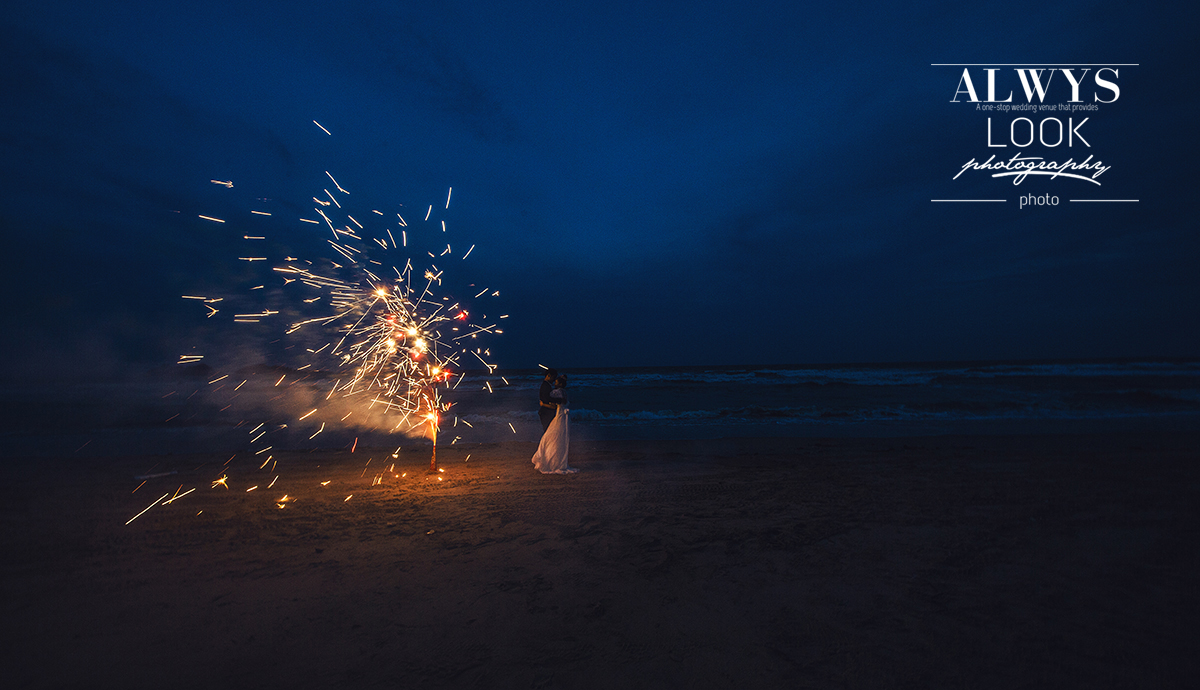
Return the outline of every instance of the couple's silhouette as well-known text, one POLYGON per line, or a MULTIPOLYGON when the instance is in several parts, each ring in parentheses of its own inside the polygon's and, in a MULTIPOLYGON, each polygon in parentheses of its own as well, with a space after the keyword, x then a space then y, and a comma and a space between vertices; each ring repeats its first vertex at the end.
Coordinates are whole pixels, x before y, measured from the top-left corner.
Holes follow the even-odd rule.
POLYGON ((569 403, 566 393, 567 379, 565 375, 560 376, 555 369, 548 369, 540 388, 539 397, 539 415, 543 428, 543 434, 537 451, 532 459, 534 467, 543 473, 563 474, 577 472, 568 463, 569 437, 569 403))

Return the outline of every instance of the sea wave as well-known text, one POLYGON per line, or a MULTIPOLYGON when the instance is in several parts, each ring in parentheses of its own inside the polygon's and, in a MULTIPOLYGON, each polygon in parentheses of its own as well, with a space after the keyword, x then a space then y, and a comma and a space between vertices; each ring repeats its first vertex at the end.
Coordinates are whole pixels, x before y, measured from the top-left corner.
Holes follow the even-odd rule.
MULTIPOLYGON (((938 364, 894 366, 824 366, 717 368, 665 368, 654 370, 591 371, 568 372, 572 389, 597 388, 606 389, 635 388, 644 389, 683 388, 691 386, 749 385, 774 387, 839 386, 884 387, 935 385, 974 379, 1011 379, 1029 377, 1041 379, 1065 378, 1169 377, 1200 381, 1200 362, 1154 362, 1124 363, 1046 363, 938 364)), ((488 375, 470 375, 466 383, 518 392, 537 390, 541 384, 540 377, 492 374, 488 375)))
MULTIPOLYGON (((1188 404, 1157 407, 1153 409, 1134 407, 1073 406, 1047 407, 1015 403, 1002 404, 956 403, 951 402, 921 405, 902 405, 857 409, 843 409, 808 407, 765 407, 753 405, 712 409, 688 410, 650 410, 607 412, 585 408, 571 410, 571 420, 578 423, 602 425, 634 425, 650 423, 697 424, 712 422, 736 423, 745 422, 801 423, 808 422, 945 421, 1107 419, 1171 415, 1194 415, 1200 412, 1200 405, 1188 404)), ((500 415, 467 415, 461 418, 473 425, 503 425, 513 422, 535 422, 537 412, 511 411, 500 415)))
POLYGON ((1049 377, 1124 377, 1145 376, 1200 377, 1200 363, 1190 362, 1147 362, 1124 363, 1052 363, 1030 364, 993 364, 964 368, 960 370, 944 372, 972 378, 993 378, 1026 376, 1049 377))

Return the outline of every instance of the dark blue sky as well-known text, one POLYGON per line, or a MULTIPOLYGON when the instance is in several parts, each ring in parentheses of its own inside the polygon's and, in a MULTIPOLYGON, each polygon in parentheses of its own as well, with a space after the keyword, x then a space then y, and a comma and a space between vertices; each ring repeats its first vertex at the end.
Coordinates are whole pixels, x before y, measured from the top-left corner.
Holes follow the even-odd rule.
MULTIPOLYGON (((228 347, 179 295, 234 282, 238 247, 196 214, 243 215, 262 197, 275 206, 271 236, 281 249, 320 253, 322 238, 286 219, 306 214, 329 169, 355 195, 378 207, 437 208, 455 188, 446 219, 456 243, 477 245, 463 278, 501 289, 508 332, 492 349, 505 367, 730 364, 964 359, 1198 356, 1199 243, 1192 217, 1195 90, 1188 86, 1195 18, 1175 10, 1108 2, 1046 6, 1041 3, 804 6, 797 3, 205 3, 49 3, 13 8, 3 28, 3 226, 7 250, 5 368, 12 373, 47 369, 107 371, 170 362, 188 346, 228 347), (1138 63, 1120 70, 1121 99, 1084 115, 1092 154, 1111 166, 1100 187, 1073 180, 1030 179, 1018 187, 980 174, 950 180, 967 159, 987 155, 984 115, 953 99, 961 69, 931 63, 1138 63), (1058 195, 1059 207, 1019 209, 1018 195, 1058 195), (1007 198, 1003 204, 933 204, 933 198, 1007 198), (1137 204, 1066 203, 1080 197, 1141 199, 1137 204)), ((1062 160, 1078 152, 1034 146, 1024 152, 1062 160)), ((1022 102, 1020 85, 1008 67, 1001 88, 1022 102)), ((1016 115, 993 114, 1005 128, 1016 115)))

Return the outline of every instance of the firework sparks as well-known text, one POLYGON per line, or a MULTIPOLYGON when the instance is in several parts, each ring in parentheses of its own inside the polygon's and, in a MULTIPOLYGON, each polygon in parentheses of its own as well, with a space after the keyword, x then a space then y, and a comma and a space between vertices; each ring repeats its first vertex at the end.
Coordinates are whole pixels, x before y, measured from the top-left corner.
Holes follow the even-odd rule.
POLYGON ((161 501, 167 498, 170 495, 169 492, 164 494, 152 503, 146 508, 131 518, 124 524, 128 525, 155 506, 161 501))
POLYGON ((178 493, 170 499, 161 504, 163 505, 168 505, 173 502, 195 491, 195 488, 193 488, 180 494, 178 493))
MULTIPOLYGON (((322 271, 296 259, 274 270, 295 277, 302 285, 322 291, 322 298, 307 298, 304 303, 324 302, 336 310, 331 314, 296 321, 288 328, 289 333, 312 327, 331 329, 340 335, 332 349, 310 350, 315 355, 322 354, 327 368, 345 372, 327 394, 327 399, 357 397, 366 402, 368 408, 379 408, 400 418, 400 427, 416 428, 427 425, 430 436, 435 438, 439 417, 449 406, 441 398, 441 390, 457 383, 466 348, 455 347, 455 339, 444 332, 450 322, 466 320, 470 312, 456 304, 448 308, 448 298, 437 299, 434 293, 442 280, 443 272, 435 267, 420 272, 407 260, 403 268, 392 267, 396 277, 386 282, 362 264, 371 245, 364 241, 362 247, 344 241, 327 243, 349 262, 350 277, 322 271)), ((465 324, 470 334, 494 331, 495 324, 465 324)), ((373 237, 378 247, 387 250, 388 243, 373 237)), ((395 244, 389 228, 387 235, 395 244)), ((357 225, 362 225, 346 214, 357 225)))
MULTIPOLYGON (((355 208, 357 199, 327 170, 327 181, 318 182, 311 209, 320 220, 299 218, 305 224, 322 225, 327 258, 308 260, 288 255, 271 256, 273 246, 263 224, 277 222, 267 210, 251 210, 249 214, 227 220, 199 213, 202 220, 231 227, 235 237, 257 248, 232 256, 260 277, 243 296, 207 297, 205 291, 181 296, 201 303, 214 323, 238 323, 248 330, 275 327, 298 341, 281 349, 307 353, 308 360, 261 382, 280 389, 272 401, 290 396, 289 389, 306 393, 320 387, 312 402, 286 416, 287 422, 302 423, 311 442, 331 425, 362 425, 431 438, 434 448, 430 469, 436 470, 436 449, 441 420, 452 405, 445 397, 462 382, 464 365, 482 362, 490 372, 496 367, 481 356, 486 351, 472 345, 476 336, 500 332, 479 300, 499 295, 486 289, 462 302, 440 294, 448 273, 431 263, 421 267, 417 254, 428 253, 431 262, 452 255, 445 219, 434 219, 434 224, 421 226, 437 233, 437 244, 417 230, 410 245, 405 217, 367 206, 355 208), (236 306, 222 311, 210 304, 227 298, 236 306), (387 252, 415 252, 388 263, 387 252), (442 254, 425 251, 424 242, 442 254), (274 280, 261 280, 265 270, 274 280), (330 388, 326 378, 336 379, 330 388)), ((270 453, 282 439, 273 433, 288 428, 285 423, 273 428, 260 423, 251 430, 249 456, 262 461, 259 470, 271 469, 260 483, 270 490, 278 480, 270 453)), ((238 391, 248 383, 243 375, 232 390, 223 385, 232 374, 220 372, 206 380, 217 390, 238 391)), ((200 363, 204 355, 180 355, 179 364, 200 363)), ((211 482, 230 490, 228 474, 211 482)), ((254 481, 240 482, 248 493, 260 488, 254 481)), ((444 206, 449 210, 453 189, 448 189, 444 206)), ((372 486, 382 483, 383 473, 373 478, 372 486)), ((313 124, 331 137, 330 131, 314 120, 313 124)), ((286 497, 275 502, 281 508, 290 500, 286 497)), ((428 205, 425 220, 431 220, 432 204, 428 205)), ((213 179, 213 183, 232 188, 232 184, 213 179)), ((473 243, 461 259, 472 256, 473 243)), ((169 504, 189 492, 170 497, 169 504)), ((356 452, 357 436, 349 450, 356 452)))
POLYGON ((342 188, 338 183, 334 177, 326 170, 326 174, 334 184, 337 189, 341 192, 345 194, 349 195, 349 192, 342 188))

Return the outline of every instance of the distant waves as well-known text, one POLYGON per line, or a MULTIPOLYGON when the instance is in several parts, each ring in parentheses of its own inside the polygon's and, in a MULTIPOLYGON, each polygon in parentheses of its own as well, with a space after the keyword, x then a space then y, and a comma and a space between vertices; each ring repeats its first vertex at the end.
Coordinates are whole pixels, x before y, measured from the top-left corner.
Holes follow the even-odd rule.
MULTIPOLYGON (((602 439, 671 439, 761 436, 860 436, 1131 430, 1186 428, 1200 425, 1200 362, 1072 362, 736 367, 678 367, 568 370, 574 435, 602 439)), ((371 410, 350 399, 331 420, 301 419, 331 388, 330 374, 312 373, 285 388, 274 386, 284 371, 238 373, 251 381, 231 396, 209 377, 182 370, 155 372, 134 381, 80 382, 65 388, 0 388, 0 400, 9 411, 0 424, 7 446, 17 455, 163 453, 205 450, 242 452, 247 432, 261 424, 273 426, 282 447, 300 449, 429 443, 396 431, 396 422, 380 408, 371 410)), ((438 444, 537 440, 541 428, 536 416, 539 371, 470 372, 445 398, 454 404, 443 417, 438 444)))
MULTIPOLYGON (((1164 422, 1200 416, 1200 362, 1164 362, 1149 361, 1112 363, 1072 362, 806 366, 786 367, 693 367, 571 371, 572 421, 602 431, 604 436, 656 437, 655 427, 661 428, 663 437, 687 436, 691 427, 700 435, 752 433, 807 434, 880 423, 896 430, 905 423, 918 425, 921 430, 954 433, 958 423, 997 422, 1034 422, 1156 419, 1164 422)), ((479 428, 535 417, 531 401, 540 382, 535 375, 504 375, 511 385, 503 388, 498 377, 485 377, 496 382, 496 398, 489 402, 489 412, 472 414, 470 401, 459 407, 464 420, 479 428)))

